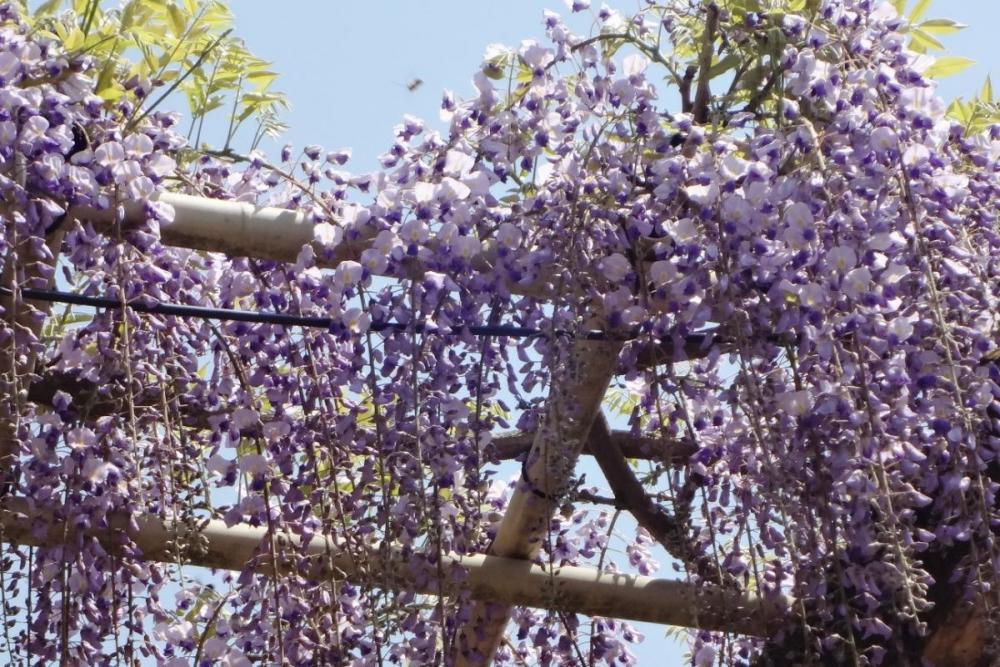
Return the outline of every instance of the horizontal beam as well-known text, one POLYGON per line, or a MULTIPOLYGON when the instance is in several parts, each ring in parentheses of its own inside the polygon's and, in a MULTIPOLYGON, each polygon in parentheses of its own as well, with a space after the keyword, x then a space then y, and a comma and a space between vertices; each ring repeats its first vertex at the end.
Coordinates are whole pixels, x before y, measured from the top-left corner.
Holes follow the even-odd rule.
MULTIPOLYGON (((156 199, 174 208, 174 220, 160 228, 161 240, 164 244, 199 250, 287 262, 295 262, 304 245, 312 244, 314 237, 314 224, 305 213, 294 210, 257 206, 244 202, 230 201, 163 192, 156 199)), ((81 207, 70 211, 73 217, 93 223, 100 231, 108 231, 114 221, 114 210, 98 210, 81 207)), ((346 241, 339 246, 329 262, 333 264, 350 259, 357 260, 368 239, 361 239, 359 244, 346 241)), ((124 202, 125 224, 136 225, 144 222, 146 216, 143 201, 124 202)))
MULTIPOLYGON (((157 200, 170 205, 174 211, 174 220, 160 227, 161 241, 166 245, 238 256, 294 263, 303 247, 314 243, 314 223, 304 212, 286 209, 256 206, 245 202, 219 200, 167 192, 158 194, 157 200)), ((642 368, 703 357, 711 350, 714 333, 693 333, 675 342, 644 344, 636 349, 638 366, 642 368)), ((316 261, 320 267, 331 268, 347 260, 359 261, 363 251, 369 247, 376 232, 370 231, 367 235, 345 239, 331 251, 316 252, 316 261)), ((507 282, 506 287, 513 294, 551 301, 558 296, 546 272, 530 281, 507 282)), ((92 223, 100 231, 109 232, 114 221, 114 211, 79 207, 71 210, 72 217, 92 223)), ((483 252, 473 260, 472 270, 490 272, 496 261, 497 253, 495 241, 487 239, 483 252)), ((142 224, 146 215, 144 203, 139 200, 124 203, 125 223, 133 225, 142 224)), ((412 264, 406 277, 417 278, 424 274, 418 267, 412 264)))
MULTIPOLYGON (((765 637, 769 621, 781 618, 778 605, 717 588, 635 575, 602 573, 590 568, 565 566, 550 570, 528 561, 487 555, 443 555, 443 571, 457 572, 456 581, 475 598, 500 604, 523 606, 765 637)), ((189 565, 240 571, 255 562, 258 573, 268 575, 275 569, 260 555, 268 530, 241 524, 229 527, 222 521, 208 521, 199 535, 205 548, 187 555, 189 565)), ((176 562, 169 549, 172 542, 188 543, 193 537, 184 525, 175 525, 153 516, 141 516, 132 525, 124 514, 114 516, 106 529, 89 528, 84 535, 95 538, 111 553, 120 547, 123 531, 136 543, 147 561, 176 562)), ((0 514, 3 540, 20 545, 45 546, 72 544, 81 536, 71 522, 67 527, 49 511, 34 508, 25 498, 9 498, 0 514), (41 535, 38 526, 49 526, 41 535)), ((417 571, 415 563, 393 548, 386 563, 378 546, 368 546, 364 555, 364 569, 373 582, 388 581, 397 588, 427 595, 454 594, 460 590, 455 584, 439 584, 436 563, 417 571)), ((316 568, 309 574, 319 579, 333 576, 364 584, 364 577, 351 555, 321 537, 314 537, 306 549, 316 568)), ((284 536, 278 541, 299 548, 297 538, 284 536)), ((291 560, 283 567, 301 572, 291 560)))
MULTIPOLYGON (((174 220, 160 227, 161 242, 167 245, 282 262, 295 262, 303 247, 314 243, 314 222, 307 214, 295 210, 257 206, 244 202, 220 200, 162 191, 156 200, 170 205, 174 211, 174 220)), ((357 238, 345 238, 330 252, 317 252, 317 265, 329 268, 349 260, 358 261, 376 234, 372 232, 357 238)), ((79 208, 71 211, 73 217, 93 223, 98 229, 107 230, 114 221, 114 211, 79 208)), ((542 298, 553 295, 551 287, 541 279, 529 284, 508 284, 511 293, 542 298)), ((146 215, 143 202, 133 201, 124 203, 126 224, 142 224, 146 215)), ((483 253, 474 260, 473 269, 487 271, 496 255, 494 244, 488 241, 483 253)))
MULTIPOLYGON (((51 370, 31 384, 28 393, 28 400, 42 406, 51 406, 57 391, 65 392, 73 398, 71 406, 88 405, 88 417, 93 419, 110 414, 115 414, 125 409, 124 397, 112 398, 101 392, 96 384, 70 372, 51 370)), ((664 461, 676 465, 682 465, 697 451, 697 447, 689 441, 681 440, 671 441, 649 436, 634 436, 629 431, 613 430, 608 437, 627 459, 664 461)), ((509 460, 520 459, 530 451, 534 437, 534 431, 527 431, 495 436, 489 445, 496 460, 509 460)), ((228 414, 230 410, 209 411, 182 404, 180 408, 182 423, 191 428, 210 428, 210 417, 228 414)), ((161 410, 159 388, 155 388, 155 395, 146 396, 140 392, 135 398, 137 409, 161 410)), ((603 446, 604 440, 591 438, 584 445, 583 454, 593 455, 596 448, 603 446)), ((270 421, 265 414, 261 421, 270 421)))
MULTIPOLYGON (((594 455, 598 449, 612 442, 626 459, 663 461, 677 465, 685 463, 698 449, 692 442, 681 440, 672 441, 646 436, 634 436, 629 431, 613 430, 605 437, 591 437, 585 442, 582 453, 586 455, 594 455)), ((490 443, 497 459, 502 460, 519 459, 531 450, 534 432, 529 431, 495 436, 490 443)))

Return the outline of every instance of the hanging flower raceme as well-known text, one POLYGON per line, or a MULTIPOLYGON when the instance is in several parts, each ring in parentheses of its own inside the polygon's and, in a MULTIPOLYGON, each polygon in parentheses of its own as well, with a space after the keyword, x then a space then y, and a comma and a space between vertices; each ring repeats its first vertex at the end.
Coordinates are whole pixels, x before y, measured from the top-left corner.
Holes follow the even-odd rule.
MULTIPOLYGON (((989 616, 995 601, 1000 368, 989 356, 999 343, 1000 239, 996 209, 1000 131, 972 136, 946 116, 919 57, 905 49, 902 21, 889 6, 864 0, 828 0, 813 19, 705 12, 735 44, 763 20, 781 37, 763 98, 671 115, 662 102, 656 35, 694 19, 676 6, 652 6, 631 19, 601 8, 597 37, 581 38, 551 11, 544 18, 548 41, 489 48, 470 100, 444 96, 441 133, 405 117, 375 174, 348 174, 349 152, 285 148, 277 165, 256 154, 242 164, 206 157, 177 168, 183 141, 170 114, 140 115, 131 97, 112 104, 92 95, 95 65, 35 33, 5 4, 0 39, 0 141, 3 236, 3 441, 17 461, 3 502, 35 524, 9 552, 23 566, 3 574, 12 593, 8 650, 19 659, 103 664, 114 654, 172 664, 366 664, 453 661, 472 602, 453 592, 462 575, 443 566, 445 554, 484 553, 496 535, 513 487, 499 478, 505 428, 528 436, 544 426, 546 394, 558 381, 570 341, 595 335, 624 342, 617 366, 631 393, 619 421, 643 447, 642 506, 626 506, 642 525, 615 557, 616 514, 585 506, 601 498, 581 482, 560 490, 541 561, 649 573, 672 564, 693 582, 782 602, 787 630, 759 639, 695 632, 692 663, 916 662, 940 627, 930 614, 965 596, 989 616), (183 192, 295 209, 314 225, 314 239, 292 263, 196 252, 160 243, 174 212, 155 199, 175 178, 183 192), (217 556, 203 536, 209 519, 262 536, 240 574, 195 578, 183 564, 217 556), (157 302, 322 318, 323 329, 139 313, 157 302), (117 300, 121 307, 45 313, 22 290, 53 287, 117 300), (139 520, 172 527, 159 552, 140 540, 139 520)), ((516 609, 497 662, 635 662, 629 644, 642 639, 626 622, 516 609)))

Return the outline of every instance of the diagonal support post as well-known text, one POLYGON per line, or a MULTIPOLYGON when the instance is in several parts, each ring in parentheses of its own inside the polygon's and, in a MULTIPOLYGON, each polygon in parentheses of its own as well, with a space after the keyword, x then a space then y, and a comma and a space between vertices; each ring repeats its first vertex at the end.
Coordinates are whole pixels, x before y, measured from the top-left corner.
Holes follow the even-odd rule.
MULTIPOLYGON (((557 505, 558 498, 565 492, 615 370, 621 343, 577 340, 573 342, 564 366, 555 370, 546 407, 522 471, 522 477, 488 551, 490 555, 530 561, 539 553, 557 505)), ((505 630, 513 608, 508 604, 479 601, 474 606, 470 620, 460 629, 456 649, 455 664, 459 667, 490 664, 505 630)), ((557 601, 554 596, 547 606, 556 607, 557 601)))

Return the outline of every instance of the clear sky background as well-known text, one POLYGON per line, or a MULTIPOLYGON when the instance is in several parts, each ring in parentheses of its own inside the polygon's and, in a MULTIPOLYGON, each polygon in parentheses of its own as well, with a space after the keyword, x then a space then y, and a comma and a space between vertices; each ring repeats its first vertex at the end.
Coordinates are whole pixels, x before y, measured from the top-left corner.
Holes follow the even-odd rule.
MULTIPOLYGON (((524 38, 543 38, 542 9, 570 14, 561 0, 285 0, 278 2, 259 0, 233 0, 237 34, 244 38, 253 53, 274 63, 273 69, 282 74, 275 87, 286 93, 294 106, 283 118, 291 127, 284 140, 296 145, 319 144, 328 149, 351 147, 355 155, 348 167, 356 173, 377 169, 377 156, 392 144, 392 128, 405 112, 425 119, 431 127, 439 127, 438 110, 442 91, 449 88, 461 97, 472 93, 471 79, 487 44, 498 42, 516 46, 524 38), (419 78, 424 82, 415 91, 408 90, 407 83, 419 78)), ((976 95, 988 73, 1000 85, 1000 0, 936 0, 927 16, 950 18, 969 25, 967 30, 943 39, 949 54, 971 57, 978 64, 959 75, 942 81, 940 90, 945 99, 976 95)), ((647 639, 637 650, 642 665, 678 665, 684 662, 684 647, 665 637, 663 627, 639 624, 647 639)), ((636 0, 609 0, 610 5, 626 14, 637 7, 636 0)), ((569 23, 581 32, 587 30, 591 17, 577 15, 569 23)), ((271 154, 277 145, 262 145, 271 154)))
MULTIPOLYGON (((541 19, 543 8, 570 14, 561 0, 285 0, 278 2, 259 0, 233 0, 231 4, 237 20, 236 30, 255 54, 274 62, 274 69, 282 75, 275 86, 286 93, 294 106, 284 117, 291 126, 286 138, 298 146, 315 142, 329 149, 347 146, 354 148, 353 172, 377 169, 376 157, 392 144, 392 128, 406 112, 437 124, 439 103, 444 88, 464 96, 472 93, 471 77, 480 62, 486 45, 495 42, 516 45, 524 38, 544 38, 541 19), (418 78, 424 83, 411 93, 406 83, 418 78)), ((967 30, 942 39, 951 53, 975 59, 978 64, 959 75, 942 81, 941 91, 946 98, 976 93, 991 69, 1000 85, 1000 51, 997 40, 1000 29, 1000 0, 935 0, 927 16, 952 18, 970 26, 967 30)), ((638 0, 609 0, 611 6, 625 13, 638 7, 638 0)), ((587 30, 591 18, 577 13, 569 23, 580 32, 587 30)))

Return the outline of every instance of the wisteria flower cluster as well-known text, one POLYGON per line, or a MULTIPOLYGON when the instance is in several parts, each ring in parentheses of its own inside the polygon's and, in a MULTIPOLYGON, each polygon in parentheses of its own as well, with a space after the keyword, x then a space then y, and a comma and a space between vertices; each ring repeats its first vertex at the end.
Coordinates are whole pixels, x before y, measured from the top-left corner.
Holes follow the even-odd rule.
MULTIPOLYGON (((437 572, 441 554, 486 552, 513 490, 498 473, 501 430, 532 434, 572 341, 594 334, 623 343, 617 370, 633 394, 622 418, 639 444, 641 504, 617 496, 610 509, 583 483, 562 491, 540 561, 651 573, 670 564, 695 584, 749 594, 785 605, 768 638, 694 631, 691 664, 912 664, 934 659, 956 613, 989 636, 998 606, 997 487, 1000 471, 1000 226, 997 221, 1000 128, 973 135, 948 117, 926 72, 931 60, 906 49, 905 24, 888 2, 824 0, 810 16, 725 9, 713 3, 650 3, 635 16, 574 1, 571 11, 594 11, 595 33, 579 36, 553 11, 544 15, 548 41, 488 49, 469 100, 443 95, 441 133, 405 116, 375 174, 350 173, 350 152, 287 147, 274 164, 260 154, 191 158, 172 113, 137 114, 146 90, 111 103, 93 96, 97 65, 30 31, 11 4, 0 5, 0 110, 3 405, 0 420, 8 533, 19 515, 34 519, 6 548, 2 578, 5 643, 12 664, 96 664, 149 660, 164 664, 450 664, 462 652, 460 628, 472 613, 467 595, 421 596, 392 578, 458 584, 459 572, 437 572), (166 190, 296 209, 314 223, 314 241, 288 263, 184 250, 161 242, 174 212, 154 196, 166 190), (691 25, 703 25, 709 65, 717 44, 739 51, 768 34, 758 85, 707 98, 709 78, 679 71, 660 42, 691 40, 691 25), (254 558, 240 574, 210 576, 186 564, 207 551, 200 530, 209 519, 267 529, 254 558), (332 318, 328 329, 141 314, 126 304, 172 303, 332 318), (120 300, 122 308, 46 312, 20 290, 53 287, 120 300), (182 525, 155 563, 136 537, 140 516, 182 525), (324 540, 337 545, 359 573, 348 580, 306 553, 324 540), (642 527, 616 555, 612 535, 620 512, 632 512, 642 527), (473 335, 469 328, 502 323, 533 329, 534 336, 473 335), (662 78, 682 87, 682 111, 665 107, 662 78), (125 209, 139 202, 145 222, 132 225, 125 209), (388 565, 400 553, 408 564, 404 574, 388 565)), ((498 664, 633 663, 629 645, 642 638, 627 622, 517 608, 495 658, 498 664)))

